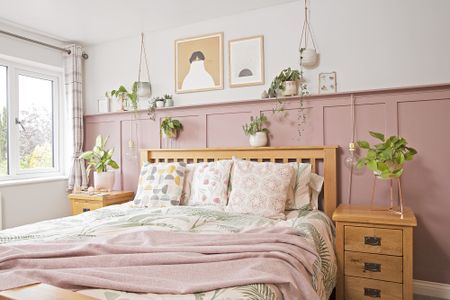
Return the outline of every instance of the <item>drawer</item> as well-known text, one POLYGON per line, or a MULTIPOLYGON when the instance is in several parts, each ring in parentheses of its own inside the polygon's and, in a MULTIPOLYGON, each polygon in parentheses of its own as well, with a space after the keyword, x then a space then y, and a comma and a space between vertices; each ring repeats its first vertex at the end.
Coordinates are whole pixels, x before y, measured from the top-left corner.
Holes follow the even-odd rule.
POLYGON ((345 299, 348 300, 378 299, 383 300, 401 300, 403 296, 402 288, 403 288, 402 284, 383 281, 355 277, 345 276, 345 299))
POLYGON ((403 279, 403 257, 355 252, 345 251, 345 266, 344 270, 346 275, 389 281, 402 283, 403 279))
POLYGON ((389 255, 402 256, 402 230, 367 227, 345 226, 345 232, 344 237, 345 241, 345 250, 389 255))
POLYGON ((86 211, 89 211, 94 210, 103 207, 102 203, 97 201, 95 202, 79 200, 74 200, 76 201, 72 201, 72 211, 73 215, 82 213, 86 211))

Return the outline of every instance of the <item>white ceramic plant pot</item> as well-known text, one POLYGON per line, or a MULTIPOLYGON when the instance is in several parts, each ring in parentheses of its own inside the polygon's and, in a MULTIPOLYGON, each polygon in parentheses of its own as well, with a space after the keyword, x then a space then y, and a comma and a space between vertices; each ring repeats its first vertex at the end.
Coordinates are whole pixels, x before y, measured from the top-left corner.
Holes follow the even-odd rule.
POLYGON ((156 106, 157 108, 161 108, 164 107, 164 101, 156 101, 156 106))
POLYGON ((250 135, 249 140, 251 146, 254 147, 261 147, 266 146, 268 141, 266 132, 257 132, 253 135, 250 135))
POLYGON ((170 107, 174 106, 174 102, 173 99, 166 99, 164 105, 166 107, 170 107))
POLYGON ((108 172, 104 172, 100 173, 94 172, 94 186, 96 191, 105 191, 109 192, 112 191, 115 179, 115 173, 112 171, 106 171, 108 172))
POLYGON ((316 65, 318 57, 318 54, 315 49, 313 49, 307 48, 309 49, 304 49, 301 55, 302 56, 301 65, 305 67, 312 67, 316 65))
POLYGON ((294 96, 298 95, 298 82, 296 81, 285 81, 284 84, 285 88, 282 93, 283 96, 294 96))

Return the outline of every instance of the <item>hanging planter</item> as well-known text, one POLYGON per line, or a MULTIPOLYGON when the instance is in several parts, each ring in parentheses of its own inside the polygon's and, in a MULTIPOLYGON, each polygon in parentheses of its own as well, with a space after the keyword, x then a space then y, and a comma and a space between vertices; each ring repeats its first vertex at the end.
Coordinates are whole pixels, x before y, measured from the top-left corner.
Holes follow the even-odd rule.
POLYGON ((141 99, 150 99, 150 98, 152 94, 152 90, 150 80, 148 64, 147 59, 146 51, 144 43, 144 33, 141 33, 141 46, 140 53, 139 68, 138 79, 136 83, 137 87, 137 96, 141 99), (144 60, 147 73, 147 81, 141 81, 142 62, 142 58, 144 55, 144 60))
POLYGON ((308 17, 308 13, 307 0, 305 0, 305 12, 304 19, 305 19, 301 33, 299 48, 300 56, 300 64, 302 67, 311 68, 316 66, 318 62, 318 53, 317 49, 312 32, 310 23, 308 17))

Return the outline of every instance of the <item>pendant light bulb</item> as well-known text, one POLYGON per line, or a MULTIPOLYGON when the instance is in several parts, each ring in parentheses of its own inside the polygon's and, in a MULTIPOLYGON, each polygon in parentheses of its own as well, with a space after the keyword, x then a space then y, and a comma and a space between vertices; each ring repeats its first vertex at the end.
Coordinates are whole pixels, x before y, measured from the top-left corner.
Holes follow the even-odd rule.
POLYGON ((357 163, 360 158, 359 154, 357 152, 357 148, 354 142, 350 142, 348 148, 344 162, 345 167, 355 174, 362 174, 363 170, 364 169, 357 168, 357 163))
POLYGON ((128 146, 126 151, 125 154, 126 157, 131 160, 134 160, 138 158, 138 151, 135 143, 131 138, 128 142, 128 146))

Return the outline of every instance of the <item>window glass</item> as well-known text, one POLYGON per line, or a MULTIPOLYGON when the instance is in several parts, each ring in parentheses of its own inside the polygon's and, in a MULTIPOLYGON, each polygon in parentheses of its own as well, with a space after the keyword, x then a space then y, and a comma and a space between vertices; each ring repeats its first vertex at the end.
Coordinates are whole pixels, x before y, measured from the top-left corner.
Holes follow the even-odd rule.
POLYGON ((8 124, 7 101, 7 67, 0 65, 0 176, 8 175, 8 124))
POLYGON ((19 129, 19 167, 21 170, 53 168, 54 164, 53 125, 53 81, 45 79, 38 78, 22 75, 18 75, 19 110, 18 117, 15 121, 19 129))

